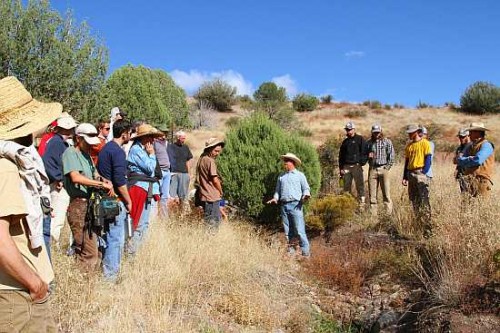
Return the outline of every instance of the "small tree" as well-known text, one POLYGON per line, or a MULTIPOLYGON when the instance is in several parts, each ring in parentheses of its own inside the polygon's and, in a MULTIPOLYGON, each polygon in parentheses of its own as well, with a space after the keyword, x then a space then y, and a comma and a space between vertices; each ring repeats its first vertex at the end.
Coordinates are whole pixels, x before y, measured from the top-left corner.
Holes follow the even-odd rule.
POLYGON ((460 100, 460 107, 461 111, 475 114, 496 113, 500 113, 500 87, 488 82, 478 81, 468 87, 461 97, 460 100))
POLYGON ((313 146, 304 140, 285 131, 263 113, 258 112, 248 118, 243 119, 234 127, 230 129, 226 136, 224 153, 219 157, 219 166, 223 181, 223 185, 226 198, 240 209, 248 216, 256 218, 267 223, 272 223, 277 221, 279 213, 276 206, 265 205, 265 201, 269 200, 273 196, 278 176, 282 170, 281 155, 290 152, 295 153, 303 162, 299 169, 304 172, 308 180, 313 195, 317 193, 320 185, 320 169, 318 156, 313 146))
POLYGON ((257 108, 262 111, 263 111, 269 115, 269 118, 274 119, 277 112, 285 106, 286 106, 288 100, 286 93, 286 89, 282 87, 278 87, 274 82, 263 82, 259 87, 254 93, 254 98, 257 104, 257 108))
POLYGON ((333 100, 333 96, 329 94, 328 95, 322 96, 321 99, 321 103, 326 104, 331 104, 333 100))
POLYGON ((232 111, 232 105, 236 104, 236 99, 237 89, 233 87, 226 82, 219 78, 212 81, 206 82, 202 84, 194 96, 199 102, 203 101, 208 103, 216 110, 222 112, 232 111))
POLYGON ((316 109, 319 103, 319 101, 315 96, 307 94, 301 93, 296 96, 292 101, 293 109, 299 112, 310 111, 312 111, 316 109))

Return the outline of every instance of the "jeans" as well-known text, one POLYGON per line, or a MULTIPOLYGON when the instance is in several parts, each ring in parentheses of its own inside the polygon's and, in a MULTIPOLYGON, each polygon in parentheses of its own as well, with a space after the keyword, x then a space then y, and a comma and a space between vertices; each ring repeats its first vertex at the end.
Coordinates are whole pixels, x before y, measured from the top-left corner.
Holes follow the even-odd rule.
POLYGON ((112 280, 116 279, 119 272, 123 249, 125 244, 126 222, 127 215, 125 207, 123 203, 119 201, 120 212, 113 222, 112 219, 107 225, 107 229, 103 237, 107 245, 103 254, 103 273, 105 278, 112 280))
POLYGON ((190 183, 189 174, 187 173, 173 173, 172 175, 171 173, 170 192, 170 196, 174 198, 178 198, 182 201, 183 201, 187 198, 189 187, 189 181, 190 183))
POLYGON ((164 217, 168 217, 168 212, 167 201, 170 196, 169 192, 170 190, 170 186, 171 174, 169 170, 162 170, 161 191, 160 205, 160 209, 159 213, 164 217))
POLYGON ((204 202, 204 218, 206 223, 211 227, 218 228, 220 224, 221 220, 220 204, 220 200, 213 202, 204 202))
POLYGON ((149 220, 152 207, 151 205, 148 205, 147 208, 145 207, 141 214, 137 228, 133 231, 133 235, 129 241, 127 249, 128 254, 133 255, 135 254, 142 243, 149 227, 150 220, 149 220))
POLYGON ((305 230, 305 224, 302 206, 302 203, 299 201, 291 201, 293 202, 281 203, 281 217, 282 217, 285 235, 287 239, 288 245, 288 250, 290 253, 294 253, 293 243, 297 237, 298 238, 300 247, 301 247, 302 255, 306 256, 310 256, 310 248, 308 239, 305 230))
POLYGON ((43 230, 44 240, 47 251, 48 257, 49 255, 49 260, 51 260, 51 233, 50 235, 51 227, 51 218, 50 214, 46 215, 45 213, 43 216, 43 230))

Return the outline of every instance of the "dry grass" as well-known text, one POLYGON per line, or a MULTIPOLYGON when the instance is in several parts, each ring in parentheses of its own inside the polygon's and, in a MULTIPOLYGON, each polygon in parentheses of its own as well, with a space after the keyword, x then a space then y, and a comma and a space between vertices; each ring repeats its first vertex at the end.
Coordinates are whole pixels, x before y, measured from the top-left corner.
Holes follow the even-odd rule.
POLYGON ((152 225, 147 242, 136 257, 127 259, 123 268, 121 283, 115 284, 104 283, 99 276, 83 276, 75 270, 71 258, 56 255, 54 260, 57 277, 57 289, 54 299, 56 317, 64 332, 157 332, 262 331, 269 331, 297 323, 296 313, 305 312, 302 325, 308 325, 307 303, 303 289, 293 274, 296 264, 282 260, 282 250, 278 244, 266 245, 260 236, 247 225, 232 223, 223 225, 217 234, 211 235, 204 226, 186 221, 169 224, 159 221, 152 225))

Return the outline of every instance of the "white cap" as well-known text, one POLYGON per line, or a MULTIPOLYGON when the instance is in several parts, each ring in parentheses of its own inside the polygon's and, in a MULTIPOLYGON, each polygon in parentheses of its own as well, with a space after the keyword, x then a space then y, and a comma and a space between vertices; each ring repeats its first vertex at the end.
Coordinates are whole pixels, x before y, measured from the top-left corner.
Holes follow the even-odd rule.
POLYGON ((87 123, 83 123, 79 125, 78 125, 75 130, 75 135, 82 137, 83 137, 86 142, 91 145, 95 145, 100 144, 100 141, 98 137, 97 138, 98 133, 96 127, 91 124, 87 123))
POLYGON ((58 127, 69 130, 74 128, 78 125, 77 124, 73 117, 69 115, 66 115, 57 119, 57 127, 58 127))
POLYGON ((347 122, 344 128, 344 129, 348 130, 355 129, 355 125, 352 121, 348 121, 350 122, 347 122))
POLYGON ((111 110, 111 118, 113 118, 117 116, 119 113, 120 115, 120 109, 117 107, 113 107, 111 110))

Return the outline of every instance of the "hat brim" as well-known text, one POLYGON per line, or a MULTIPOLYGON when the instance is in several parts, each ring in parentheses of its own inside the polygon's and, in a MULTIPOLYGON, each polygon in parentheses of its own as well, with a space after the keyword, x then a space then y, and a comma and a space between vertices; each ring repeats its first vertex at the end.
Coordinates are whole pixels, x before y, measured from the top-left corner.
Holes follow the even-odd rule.
POLYGON ((281 159, 284 160, 290 160, 294 161, 295 165, 301 165, 301 160, 295 157, 294 157, 287 155, 281 155, 281 159))
POLYGON ((473 127, 466 129, 470 132, 471 131, 480 131, 482 132, 489 131, 489 129, 482 127, 473 127))
POLYGON ((78 135, 83 138, 89 145, 97 145, 101 143, 100 139, 96 136, 90 136, 83 134, 78 135))
POLYGON ((211 144, 205 147, 204 150, 205 151, 211 148, 215 147, 219 145, 223 148, 225 146, 225 142, 223 141, 218 141, 216 142, 211 144))
POLYGON ((164 135, 163 132, 157 131, 153 131, 155 132, 147 132, 136 135, 132 140, 135 140, 140 139, 140 138, 149 136, 155 138, 160 137, 164 135))
POLYGON ((5 115, 0 115, 0 123, 6 123, 6 125, 0 125, 0 140, 11 140, 29 135, 47 127, 47 125, 59 117, 62 112, 63 106, 59 103, 43 103, 33 99, 28 103, 17 109, 10 111, 5 115))
POLYGON ((414 133, 418 131, 420 129, 417 128, 413 130, 406 130, 405 132, 408 134, 414 133))

